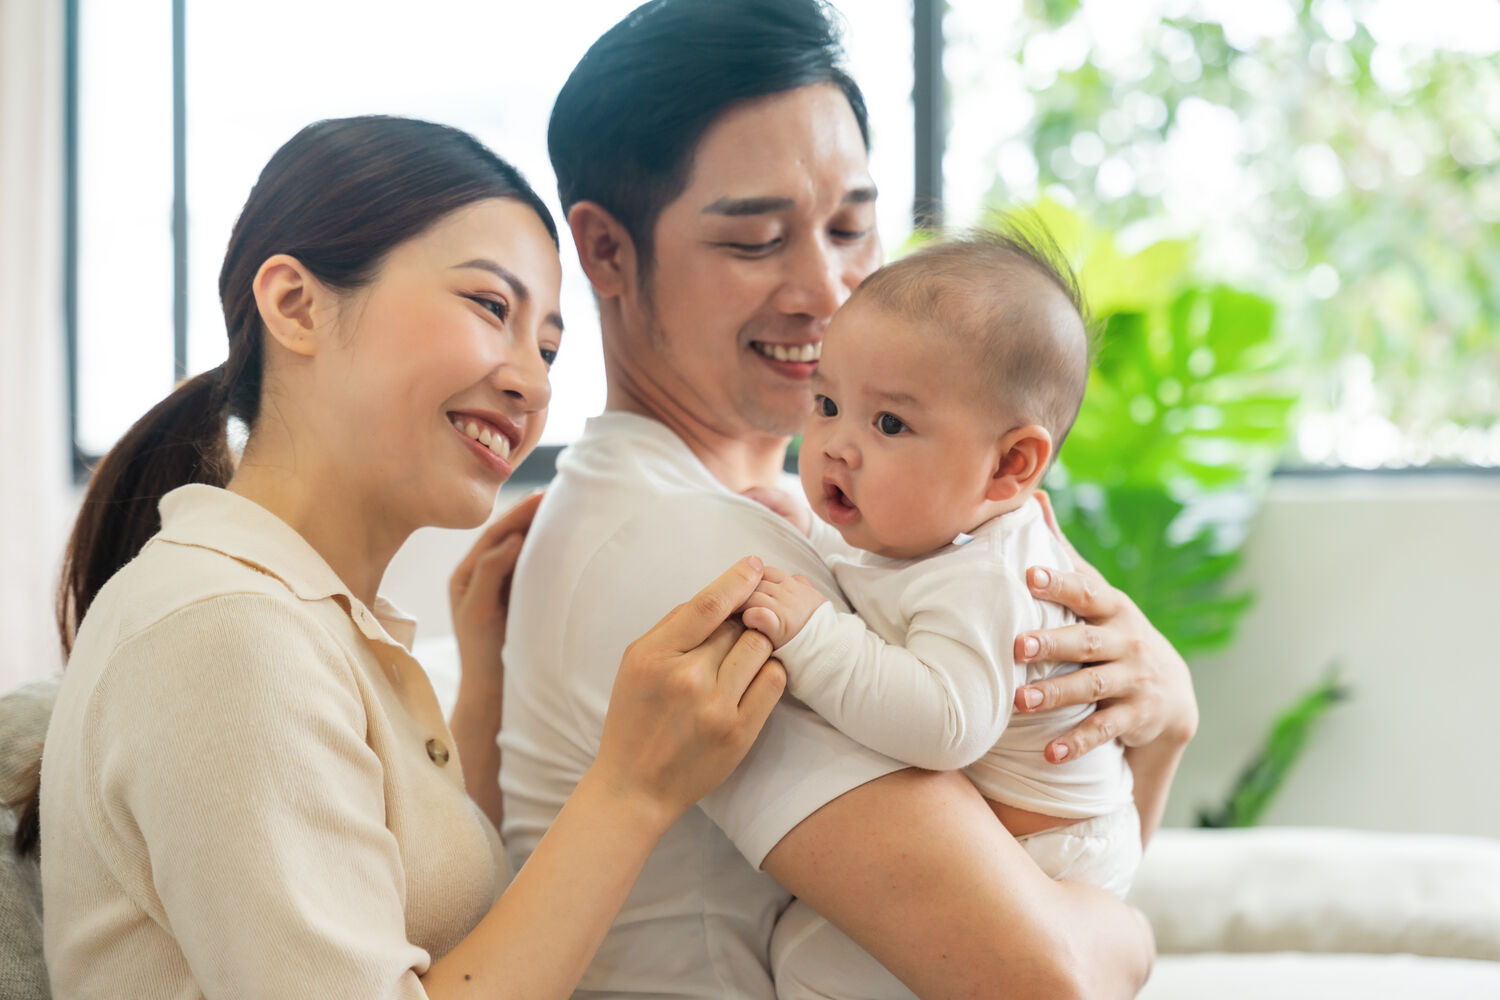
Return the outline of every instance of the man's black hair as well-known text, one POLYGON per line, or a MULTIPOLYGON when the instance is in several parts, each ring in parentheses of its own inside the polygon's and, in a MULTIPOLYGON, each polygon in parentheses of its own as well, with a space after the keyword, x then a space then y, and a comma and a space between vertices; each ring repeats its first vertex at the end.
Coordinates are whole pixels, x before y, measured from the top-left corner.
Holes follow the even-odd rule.
POLYGON ((633 11, 596 41, 572 72, 555 101, 548 129, 548 146, 565 216, 578 201, 596 201, 621 223, 635 243, 643 274, 649 274, 653 260, 653 229, 661 211, 687 187, 697 146, 708 127, 733 104, 823 82, 836 84, 848 99, 867 149, 869 144, 868 115, 861 91, 846 71, 837 12, 823 0, 652 0, 633 11))

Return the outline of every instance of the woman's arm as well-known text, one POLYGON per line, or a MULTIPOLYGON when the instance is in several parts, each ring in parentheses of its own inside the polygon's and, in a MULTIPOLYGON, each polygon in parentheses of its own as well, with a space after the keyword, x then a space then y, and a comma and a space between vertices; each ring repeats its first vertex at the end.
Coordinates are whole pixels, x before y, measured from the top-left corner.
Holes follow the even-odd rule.
POLYGON ((676 609, 627 650, 612 693, 597 758, 513 883, 475 930, 422 977, 430 997, 566 997, 574 989, 660 836, 685 810, 729 775, 749 748, 784 689, 785 679, 765 637, 728 622, 761 578, 761 563, 754 558, 742 560, 690 601, 676 609))
POLYGON ((524 538, 543 495, 536 493, 521 501, 484 530, 450 578, 450 604, 461 667, 460 680, 450 726, 462 765, 467 792, 498 830, 502 822, 503 810, 498 780, 500 755, 497 739, 501 722, 503 702, 503 672, 501 653, 504 641, 510 583, 524 538))

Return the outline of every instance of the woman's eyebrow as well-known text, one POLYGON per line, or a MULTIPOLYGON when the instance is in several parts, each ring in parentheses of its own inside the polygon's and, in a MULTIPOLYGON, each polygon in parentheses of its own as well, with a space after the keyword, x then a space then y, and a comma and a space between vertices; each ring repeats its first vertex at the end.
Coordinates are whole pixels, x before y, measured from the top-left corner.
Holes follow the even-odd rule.
MULTIPOLYGON (((517 298, 524 303, 529 303, 531 299, 530 289, 521 278, 503 266, 491 260, 483 258, 476 258, 453 266, 449 269, 463 269, 470 268, 482 270, 492 274, 509 284, 517 298)), ((553 312, 546 317, 546 321, 552 323, 561 331, 565 328, 560 314, 553 312)))

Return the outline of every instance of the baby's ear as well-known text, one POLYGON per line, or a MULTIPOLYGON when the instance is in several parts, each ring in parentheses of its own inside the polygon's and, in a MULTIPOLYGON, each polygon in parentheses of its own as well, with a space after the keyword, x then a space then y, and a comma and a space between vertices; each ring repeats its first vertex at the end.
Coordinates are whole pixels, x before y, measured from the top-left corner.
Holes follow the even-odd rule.
POLYGON ((1049 432, 1039 425, 1029 424, 1009 431, 1001 437, 996 450, 998 455, 986 491, 986 499, 992 501, 1007 501, 1038 485, 1048 467, 1054 449, 1049 432))

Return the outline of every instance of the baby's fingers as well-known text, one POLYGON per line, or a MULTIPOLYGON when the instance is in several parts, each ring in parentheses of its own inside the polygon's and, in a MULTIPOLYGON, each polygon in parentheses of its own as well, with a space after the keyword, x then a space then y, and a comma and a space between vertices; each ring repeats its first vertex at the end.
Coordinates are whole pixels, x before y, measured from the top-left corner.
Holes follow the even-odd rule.
POLYGON ((778 640, 781 630, 781 623, 776 613, 768 604, 756 604, 747 608, 741 617, 747 629, 753 630, 771 641, 773 645, 779 644, 778 640))

